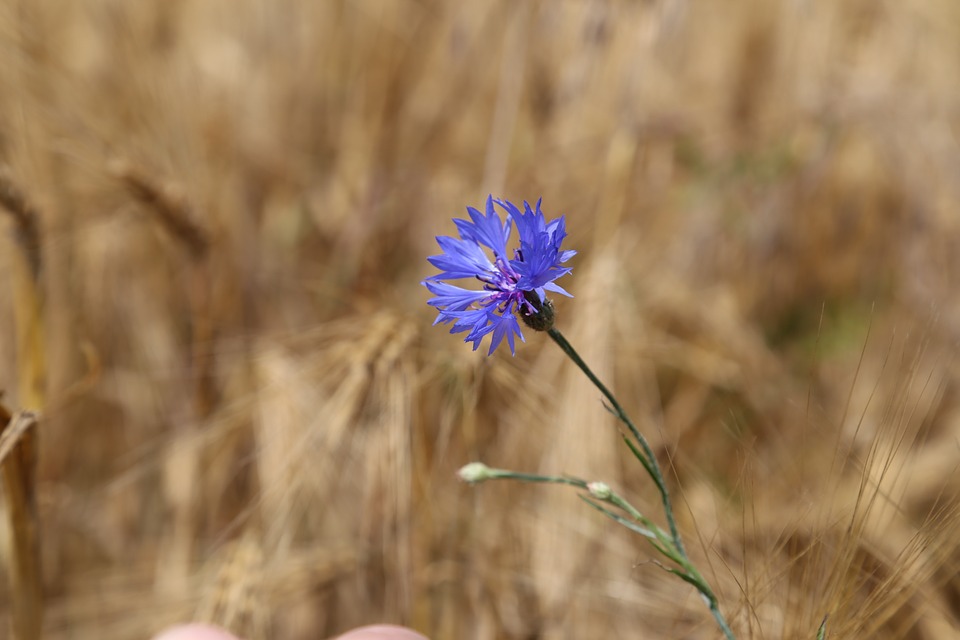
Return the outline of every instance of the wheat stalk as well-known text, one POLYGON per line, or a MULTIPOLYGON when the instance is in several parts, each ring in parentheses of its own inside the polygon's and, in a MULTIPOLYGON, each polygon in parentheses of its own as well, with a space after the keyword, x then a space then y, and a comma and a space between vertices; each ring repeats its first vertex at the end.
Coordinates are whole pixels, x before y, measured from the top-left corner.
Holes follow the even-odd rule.
MULTIPOLYGON (((36 504, 37 429, 29 429, 36 421, 34 414, 20 412, 15 418, 0 404, 0 472, 12 530, 12 568, 10 577, 12 589, 13 633, 16 640, 35 640, 41 637, 43 614, 43 593, 39 546, 39 526, 36 504)), ((14 237, 20 250, 14 258, 15 266, 14 281, 15 285, 14 304, 18 350, 17 364, 21 405, 41 411, 45 403, 46 361, 42 315, 43 299, 40 277, 42 266, 40 247, 39 214, 5 171, 0 173, 0 207, 8 212, 14 220, 14 237)))

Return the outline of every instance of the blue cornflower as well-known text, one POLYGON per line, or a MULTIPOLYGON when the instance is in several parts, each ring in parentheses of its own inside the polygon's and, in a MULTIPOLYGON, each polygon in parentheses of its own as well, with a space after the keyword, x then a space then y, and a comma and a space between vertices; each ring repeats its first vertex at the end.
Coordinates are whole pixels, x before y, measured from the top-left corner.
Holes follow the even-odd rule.
POLYGON ((442 272, 421 282, 436 296, 427 302, 440 312, 433 324, 453 322, 451 333, 469 331, 464 342, 472 342, 475 351, 486 334, 492 334, 489 354, 493 353, 505 336, 513 355, 515 351, 514 335, 524 340, 517 318, 518 314, 528 326, 537 330, 548 330, 552 325, 553 308, 545 293, 550 291, 573 297, 554 282, 573 270, 561 265, 577 253, 571 250, 561 251, 559 247, 566 236, 564 216, 546 223, 539 199, 534 210, 526 201, 522 211, 512 203, 491 197, 487 198, 485 214, 472 207, 467 208, 471 220, 453 219, 461 237, 438 236, 437 241, 444 253, 427 259, 442 272), (482 290, 467 290, 443 280, 478 279, 483 285, 482 290), (506 247, 513 224, 517 228, 520 245, 509 260, 506 247), (494 207, 495 203, 507 213, 506 221, 502 220, 494 207), (492 252, 492 261, 484 248, 492 252))

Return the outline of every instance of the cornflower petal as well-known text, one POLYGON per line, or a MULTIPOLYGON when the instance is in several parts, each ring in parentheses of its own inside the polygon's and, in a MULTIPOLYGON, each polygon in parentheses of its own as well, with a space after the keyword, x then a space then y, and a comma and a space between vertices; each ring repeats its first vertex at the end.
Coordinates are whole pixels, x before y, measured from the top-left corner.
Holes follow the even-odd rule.
POLYGON ((494 271, 495 267, 476 243, 445 236, 437 236, 437 241, 444 253, 440 255, 429 257, 428 261, 434 266, 443 272, 426 279, 431 280, 473 278, 480 274, 494 271))
POLYGON ((421 283, 437 296, 428 300, 428 304, 438 308, 440 313, 434 323, 447 322, 457 317, 451 313, 464 311, 487 298, 491 295, 488 291, 482 291, 468 290, 448 283, 425 280, 421 283))
POLYGON ((542 212, 538 220, 536 213, 531 210, 528 203, 524 202, 524 210, 522 211, 515 205, 509 201, 499 200, 494 201, 505 210, 516 226, 518 233, 521 245, 533 243, 538 233, 545 230, 545 225, 543 222, 542 212))
POLYGON ((572 297, 574 296, 558 285, 552 282, 551 282, 544 285, 543 289, 557 293, 563 295, 567 297, 572 297))
MULTIPOLYGON (((488 355, 491 355, 500 344, 505 336, 512 355, 515 355, 515 344, 514 335, 520 336, 521 341, 526 342, 512 309, 508 308, 502 316, 495 316, 492 320, 492 335, 491 344, 488 355)), ((510 306, 514 304, 511 301, 510 306)))
POLYGON ((474 342, 473 350, 477 350, 478 347, 483 338, 493 330, 493 322, 498 316, 494 313, 495 309, 493 306, 476 311, 476 318, 477 322, 472 326, 472 329, 465 339, 465 342, 474 342))
POLYGON ((494 199, 488 196, 485 214, 472 207, 467 208, 472 223, 461 219, 454 220, 462 238, 466 240, 470 240, 483 245, 492 250, 496 258, 507 259, 506 248, 506 243, 509 237, 511 228, 510 217, 503 223, 493 207, 494 199))
POLYGON ((488 309, 474 309, 461 312, 454 312, 451 314, 456 320, 450 332, 451 334, 464 332, 469 330, 470 332, 465 339, 465 342, 474 342, 473 350, 477 350, 482 339, 488 331, 489 322, 488 309))

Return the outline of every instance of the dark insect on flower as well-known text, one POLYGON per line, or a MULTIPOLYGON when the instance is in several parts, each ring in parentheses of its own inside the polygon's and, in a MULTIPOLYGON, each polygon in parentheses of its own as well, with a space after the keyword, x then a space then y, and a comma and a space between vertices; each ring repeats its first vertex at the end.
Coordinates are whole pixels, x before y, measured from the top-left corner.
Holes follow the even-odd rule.
POLYGON ((573 297, 554 282, 573 269, 560 266, 577 253, 571 250, 561 251, 560 246, 566 236, 564 216, 546 223, 539 199, 534 209, 525 201, 522 210, 510 202, 488 197, 485 213, 468 206, 470 220, 454 219, 460 237, 438 236, 437 241, 444 253, 427 259, 442 272, 421 282, 436 296, 427 302, 440 311, 434 323, 453 323, 451 333, 468 332, 464 342, 472 342, 475 351, 487 334, 492 334, 489 354, 493 354, 506 336, 511 352, 515 353, 514 335, 524 340, 517 318, 517 314, 534 330, 545 331, 553 325, 553 307, 544 292, 550 291, 573 297), (483 290, 469 290, 443 281, 470 278, 483 282, 483 290), (506 247, 514 224, 519 234, 519 247, 513 251, 513 258, 509 260, 506 247), (506 221, 502 220, 493 204, 506 211, 506 221), (492 252, 492 260, 484 248, 492 252))

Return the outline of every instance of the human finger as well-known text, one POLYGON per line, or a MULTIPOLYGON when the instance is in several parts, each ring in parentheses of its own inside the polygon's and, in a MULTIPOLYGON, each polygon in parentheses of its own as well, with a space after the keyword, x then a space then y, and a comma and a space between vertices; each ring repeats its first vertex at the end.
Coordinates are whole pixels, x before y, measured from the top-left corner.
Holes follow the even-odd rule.
POLYGON ((373 625, 352 630, 336 638, 335 640, 428 640, 425 636, 406 628, 393 625, 373 625))
POLYGON ((239 640, 236 636, 218 627, 211 625, 194 623, 169 628, 160 634, 154 637, 153 640, 239 640))

